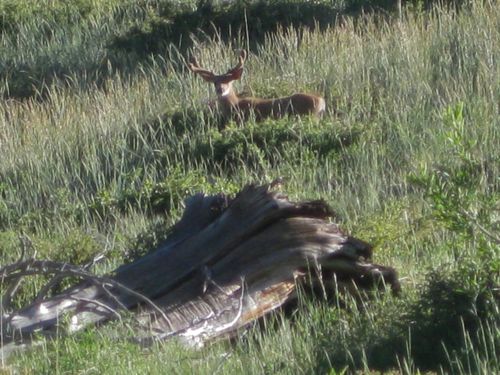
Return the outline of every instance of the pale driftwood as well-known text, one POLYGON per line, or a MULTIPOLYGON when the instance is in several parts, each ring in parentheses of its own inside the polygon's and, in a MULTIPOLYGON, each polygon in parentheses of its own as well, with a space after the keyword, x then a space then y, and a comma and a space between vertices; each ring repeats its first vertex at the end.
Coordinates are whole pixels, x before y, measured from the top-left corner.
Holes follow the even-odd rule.
POLYGON ((26 337, 38 330, 53 330, 61 316, 66 316, 69 331, 75 331, 90 324, 118 318, 123 310, 133 310, 141 327, 149 327, 138 334, 141 341, 175 336, 191 345, 200 345, 213 338, 232 335, 243 327, 297 297, 297 283, 308 280, 324 288, 336 288, 339 283, 366 288, 387 284, 395 291, 400 290, 396 275, 392 268, 370 263, 372 249, 368 244, 344 234, 337 225, 329 222, 331 211, 323 201, 292 203, 284 196, 271 190, 269 186, 247 186, 232 201, 223 195, 213 196, 196 195, 187 199, 185 213, 166 241, 154 251, 132 263, 124 265, 107 277, 99 277, 77 267, 48 261, 25 261, 1 268, 2 289, 6 290, 10 282, 29 275, 43 273, 59 277, 76 276, 82 280, 79 284, 56 296, 33 302, 30 306, 9 314, 2 312, 2 342, 6 343, 26 337))

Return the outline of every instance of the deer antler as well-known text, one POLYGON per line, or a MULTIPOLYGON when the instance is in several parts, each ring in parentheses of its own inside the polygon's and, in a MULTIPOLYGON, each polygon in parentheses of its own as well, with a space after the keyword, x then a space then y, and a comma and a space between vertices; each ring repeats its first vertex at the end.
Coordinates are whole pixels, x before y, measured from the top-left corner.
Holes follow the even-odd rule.
POLYGON ((225 74, 230 75, 242 69, 246 60, 247 56, 247 53, 245 49, 241 50, 238 63, 235 67, 229 70, 229 71, 225 74))
POLYGON ((212 82, 215 76, 213 72, 203 68, 201 68, 196 58, 194 56, 190 59, 192 60, 187 65, 190 70, 194 73, 199 74, 204 80, 212 82))

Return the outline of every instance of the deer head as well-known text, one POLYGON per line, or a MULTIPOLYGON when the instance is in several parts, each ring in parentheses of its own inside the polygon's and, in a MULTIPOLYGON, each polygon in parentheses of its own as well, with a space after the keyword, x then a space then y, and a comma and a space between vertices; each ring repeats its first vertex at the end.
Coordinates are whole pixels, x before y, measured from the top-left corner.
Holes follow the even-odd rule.
POLYGON ((232 82, 241 78, 243 71, 244 63, 247 57, 247 54, 245 50, 242 50, 239 57, 239 61, 237 65, 233 68, 229 70, 224 74, 218 75, 206 69, 202 68, 194 57, 188 65, 189 69, 194 73, 200 75, 206 82, 213 83, 218 97, 225 97, 234 92, 232 86, 232 82))

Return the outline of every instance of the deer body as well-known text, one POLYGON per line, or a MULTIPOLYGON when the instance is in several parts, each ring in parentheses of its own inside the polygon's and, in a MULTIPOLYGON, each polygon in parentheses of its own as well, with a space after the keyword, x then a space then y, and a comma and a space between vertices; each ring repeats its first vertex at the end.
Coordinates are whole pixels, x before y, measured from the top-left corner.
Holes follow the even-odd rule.
POLYGON ((234 92, 223 97, 219 97, 218 101, 226 118, 234 118, 246 120, 253 114, 257 122, 267 118, 280 118, 289 115, 301 115, 312 114, 317 116, 321 116, 325 109, 325 102, 323 98, 307 94, 299 93, 286 97, 271 99, 266 99, 250 97, 238 97, 234 92))
POLYGON ((216 75, 212 72, 202 68, 200 68, 196 60, 188 65, 191 70, 202 77, 206 81, 214 84, 218 99, 224 118, 227 120, 231 118, 240 121, 244 121, 253 115, 258 122, 266 118, 279 118, 289 115, 303 115, 312 114, 319 117, 325 112, 325 101, 322 97, 310 94, 298 93, 287 97, 268 99, 249 97, 241 97, 236 94, 231 84, 242 76, 244 62, 246 59, 246 51, 242 51, 240 56, 238 65, 223 75, 216 75))

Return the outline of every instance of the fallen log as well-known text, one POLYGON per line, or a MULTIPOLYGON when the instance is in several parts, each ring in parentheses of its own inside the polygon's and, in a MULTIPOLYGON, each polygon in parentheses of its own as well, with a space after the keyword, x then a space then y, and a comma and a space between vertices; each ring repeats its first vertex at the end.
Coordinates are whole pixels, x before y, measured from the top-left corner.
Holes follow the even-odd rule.
POLYGON ((341 285, 353 288, 366 289, 388 285, 396 294, 400 288, 395 269, 371 263, 372 250, 371 246, 342 232, 336 224, 330 222, 333 213, 324 201, 290 202, 286 196, 274 191, 271 185, 259 186, 249 185, 232 199, 222 195, 206 196, 200 193, 187 199, 185 212, 168 237, 158 248, 138 260, 120 267, 107 276, 98 276, 76 266, 48 261, 28 260, 0 268, 1 290, 6 291, 21 278, 36 274, 50 275, 60 279, 66 277, 79 278, 78 284, 55 296, 47 297, 42 293, 30 305, 11 313, 0 308, 2 344, 20 344, 34 333, 54 331, 63 316, 69 331, 75 331, 92 324, 120 318, 123 311, 132 311, 140 328, 137 337, 140 342, 176 337, 191 345, 199 346, 212 339, 232 335, 243 327, 295 299, 298 285, 307 282, 314 287, 336 289, 341 285))

